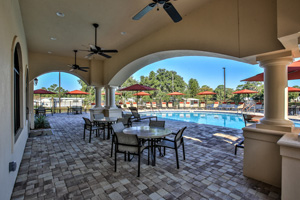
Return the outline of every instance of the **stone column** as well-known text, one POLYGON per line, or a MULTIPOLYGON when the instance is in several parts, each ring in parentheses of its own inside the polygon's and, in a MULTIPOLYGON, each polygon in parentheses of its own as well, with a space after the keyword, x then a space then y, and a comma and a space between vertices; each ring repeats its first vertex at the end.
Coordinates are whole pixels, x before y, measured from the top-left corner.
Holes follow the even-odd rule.
POLYGON ((110 91, 111 93, 110 87, 111 86, 107 85, 105 87, 105 108, 108 109, 109 109, 111 105, 110 104, 110 91))
POLYGON ((102 87, 95 87, 95 102, 96 100, 95 104, 96 102, 95 108, 102 108, 101 101, 101 91, 102 87))
POLYGON ((288 118, 287 114, 288 104, 288 96, 287 73, 287 66, 294 61, 291 56, 286 56, 274 58, 267 56, 262 57, 258 57, 259 65, 264 68, 264 118, 260 122, 264 125, 278 126, 289 127, 293 127, 294 125, 288 118))
POLYGON ((117 86, 110 86, 110 108, 117 108, 115 102, 115 93, 117 86))

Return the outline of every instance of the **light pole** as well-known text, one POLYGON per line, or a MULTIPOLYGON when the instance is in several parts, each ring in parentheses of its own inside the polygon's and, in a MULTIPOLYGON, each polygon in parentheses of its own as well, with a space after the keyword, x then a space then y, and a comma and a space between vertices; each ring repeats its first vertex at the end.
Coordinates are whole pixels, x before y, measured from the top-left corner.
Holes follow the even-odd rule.
POLYGON ((224 103, 226 100, 226 76, 225 78, 226 71, 225 73, 226 68, 224 67, 223 66, 224 74, 224 103))

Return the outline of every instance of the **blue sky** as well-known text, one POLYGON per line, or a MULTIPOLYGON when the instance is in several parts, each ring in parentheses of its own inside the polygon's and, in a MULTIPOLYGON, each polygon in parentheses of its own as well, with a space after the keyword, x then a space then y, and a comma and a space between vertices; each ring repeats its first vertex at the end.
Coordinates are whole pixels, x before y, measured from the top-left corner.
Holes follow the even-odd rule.
MULTIPOLYGON (((263 72, 263 69, 257 65, 252 65, 236 61, 218 58, 210 57, 191 56, 189 57, 179 57, 167 59, 151 64, 141 69, 132 75, 136 80, 140 80, 141 75, 148 76, 151 71, 157 71, 157 69, 162 68, 175 71, 181 76, 187 84, 190 78, 197 79, 200 86, 204 85, 208 85, 214 89, 219 85, 224 85, 223 71, 222 67, 226 67, 226 87, 235 89, 238 84, 244 84, 240 80, 253 76, 259 73, 263 72)), ((78 78, 71 74, 65 73, 61 73, 61 86, 65 89, 71 91, 71 90, 80 89, 81 87, 78 83, 78 78)), ((39 82, 35 89, 39 89, 43 87, 49 88, 48 87, 53 84, 58 84, 58 72, 52 72, 38 77, 39 82)), ((288 83, 289 86, 300 85, 300 80, 293 80, 288 83)), ((294 60, 296 61, 300 59, 300 58, 294 60)))

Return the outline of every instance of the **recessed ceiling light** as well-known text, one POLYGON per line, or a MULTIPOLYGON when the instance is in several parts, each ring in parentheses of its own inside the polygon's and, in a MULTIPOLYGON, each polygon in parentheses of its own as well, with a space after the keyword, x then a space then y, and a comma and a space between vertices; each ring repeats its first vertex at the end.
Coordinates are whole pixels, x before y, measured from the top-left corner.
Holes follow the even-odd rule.
POLYGON ((60 17, 64 17, 65 16, 64 13, 60 12, 56 12, 56 15, 60 17))
POLYGON ((53 37, 49 38, 52 40, 57 40, 57 38, 53 37))
POLYGON ((126 35, 126 32, 121 32, 121 35, 126 35))
POLYGON ((52 54, 52 52, 50 51, 48 51, 48 54, 52 54))

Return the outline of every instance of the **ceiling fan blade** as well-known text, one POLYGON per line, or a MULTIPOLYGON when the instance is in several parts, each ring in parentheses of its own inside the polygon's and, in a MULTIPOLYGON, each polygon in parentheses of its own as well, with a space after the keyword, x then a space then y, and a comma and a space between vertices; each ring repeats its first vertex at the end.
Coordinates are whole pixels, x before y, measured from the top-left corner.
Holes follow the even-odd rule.
POLYGON ((98 54, 103 56, 107 58, 111 58, 112 57, 108 55, 100 52, 98 54))
POLYGON ((82 69, 89 69, 89 67, 79 67, 82 69))
POLYGON ((136 20, 142 19, 141 18, 155 7, 156 3, 151 3, 148 5, 138 13, 131 19, 136 20))
POLYGON ((169 3, 165 3, 163 7, 164 9, 172 19, 175 23, 176 23, 182 20, 182 18, 178 12, 173 5, 174 4, 169 3))
POLYGON ((89 45, 91 49, 96 50, 97 50, 96 46, 92 44, 89 45))
POLYGON ((83 69, 80 67, 78 70, 86 72, 89 72, 87 70, 83 69))
POLYGON ((91 53, 87 55, 86 54, 85 58, 89 58, 95 53, 91 53))
POLYGON ((101 52, 106 53, 118 53, 118 50, 101 50, 101 52))

